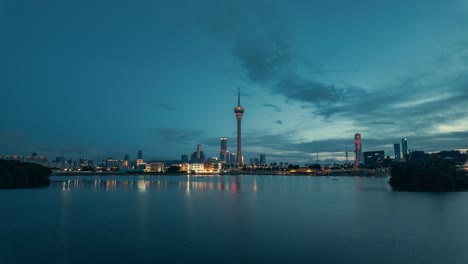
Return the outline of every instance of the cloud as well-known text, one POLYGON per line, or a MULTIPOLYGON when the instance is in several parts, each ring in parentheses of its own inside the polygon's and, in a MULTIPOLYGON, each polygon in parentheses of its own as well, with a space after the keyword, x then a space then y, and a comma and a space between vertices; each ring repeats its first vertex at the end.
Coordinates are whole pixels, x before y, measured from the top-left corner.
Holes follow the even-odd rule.
POLYGON ((262 82, 274 80, 279 75, 283 72, 290 63, 292 58, 291 58, 288 44, 282 40, 276 39, 273 37, 264 40, 238 39, 233 48, 233 53, 240 61, 246 73, 246 75, 251 81, 258 82, 262 82))
POLYGON ((264 104, 260 106, 272 108, 273 109, 277 112, 281 112, 281 110, 278 106, 271 104, 264 104))
POLYGON ((388 121, 387 122, 383 121, 371 121, 373 122, 369 122, 369 124, 374 125, 394 125, 397 123, 388 121))
POLYGON ((155 103, 148 103, 148 105, 164 110, 169 111, 174 111, 177 109, 174 106, 166 102, 157 102, 155 103))
POLYGON ((0 133, 0 139, 2 139, 2 141, 9 142, 19 142, 23 140, 24 140, 24 135, 18 131, 14 130, 1 130, 0 133))
POLYGON ((283 124, 283 121, 279 120, 276 120, 275 123, 279 124, 283 124))
POLYGON ((303 79, 295 75, 288 75, 280 80, 272 87, 275 92, 282 94, 286 96, 287 100, 301 102, 303 103, 316 104, 332 103, 332 104, 341 102, 344 98, 345 89, 337 87, 333 85, 327 85, 313 80, 307 79, 303 79))
POLYGON ((173 145, 177 145, 193 143, 195 141, 199 141, 204 133, 202 130, 193 129, 173 128, 154 128, 149 131, 150 135, 158 140, 160 143, 168 146, 173 145))
MULTIPOLYGON (((294 131, 282 134, 274 134, 267 132, 257 132, 253 133, 246 133, 243 139, 243 143, 244 153, 266 153, 270 159, 274 158, 275 161, 288 161, 298 163, 308 163, 315 160, 318 152, 320 161, 327 158, 338 158, 345 161, 345 150, 348 149, 348 156, 349 160, 354 160, 354 134, 350 134, 348 138, 336 138, 320 140, 314 140, 298 142, 294 131), (260 148, 255 146, 262 146, 260 148)), ((443 150, 450 150, 462 148, 468 148, 468 143, 460 144, 460 142, 467 142, 468 136, 468 130, 465 131, 433 134, 427 133, 422 133, 413 137, 407 137, 409 150, 420 150, 429 152, 443 150)), ((362 134, 362 143, 363 151, 367 151, 384 150, 386 156, 393 156, 393 143, 401 143, 401 137, 397 136, 380 135, 376 137, 372 137, 366 134, 362 134)))

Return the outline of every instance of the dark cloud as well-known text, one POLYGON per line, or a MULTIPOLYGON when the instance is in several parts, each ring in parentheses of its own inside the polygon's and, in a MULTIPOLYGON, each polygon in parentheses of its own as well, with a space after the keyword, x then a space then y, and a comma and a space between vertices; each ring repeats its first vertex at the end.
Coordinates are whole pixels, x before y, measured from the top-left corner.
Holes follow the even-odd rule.
POLYGON ((158 102, 154 103, 148 103, 149 106, 155 107, 163 110, 170 111, 174 111, 177 109, 174 106, 166 102, 158 102))
POLYGON ((271 38, 273 39, 258 40, 244 39, 240 39, 234 44, 233 53, 240 61, 246 72, 246 76, 252 81, 258 82, 262 82, 274 80, 277 76, 282 74, 282 73, 291 62, 291 58, 288 44, 281 40, 271 38))
POLYGON ((288 75, 280 80, 272 87, 275 92, 282 94, 286 96, 287 100, 313 104, 319 104, 330 103, 334 104, 343 101, 344 97, 345 90, 343 88, 339 88, 333 85, 328 85, 321 83, 317 82, 313 80, 302 79, 296 75, 288 75))
POLYGON ((394 125, 397 123, 388 121, 387 122, 383 121, 372 121, 374 122, 369 122, 369 124, 374 125, 394 125))
POLYGON ((279 120, 276 120, 275 123, 279 124, 283 124, 283 121, 279 120))
POLYGON ((273 109, 278 112, 281 112, 281 110, 278 106, 271 104, 264 104, 260 106, 272 108, 273 109))
POLYGON ((190 144, 196 142, 200 140, 204 133, 202 130, 193 129, 173 128, 155 128, 150 130, 150 135, 158 140, 162 144, 169 146, 171 145, 190 144))

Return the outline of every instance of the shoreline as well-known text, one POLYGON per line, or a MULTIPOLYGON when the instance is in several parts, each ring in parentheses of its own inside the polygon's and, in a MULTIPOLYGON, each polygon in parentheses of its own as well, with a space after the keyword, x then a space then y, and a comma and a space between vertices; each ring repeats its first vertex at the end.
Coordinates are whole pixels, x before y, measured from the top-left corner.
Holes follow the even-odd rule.
POLYGON ((347 177, 351 176, 372 177, 385 177, 390 176, 389 173, 384 172, 380 172, 369 170, 345 171, 336 171, 321 171, 313 173, 292 173, 288 171, 236 171, 216 173, 181 173, 159 172, 143 172, 133 173, 111 172, 53 172, 50 176, 190 176, 207 176, 242 175, 287 176, 338 176, 347 177))

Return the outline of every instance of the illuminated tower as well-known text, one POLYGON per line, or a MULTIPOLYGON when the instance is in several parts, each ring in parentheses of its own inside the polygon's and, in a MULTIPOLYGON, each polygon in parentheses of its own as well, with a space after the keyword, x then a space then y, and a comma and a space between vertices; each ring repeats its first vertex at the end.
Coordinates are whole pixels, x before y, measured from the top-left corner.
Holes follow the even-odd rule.
POLYGON ((354 167, 357 169, 359 165, 362 150, 361 149, 361 135, 358 133, 356 133, 355 136, 355 141, 354 139, 355 145, 355 163, 354 167))
POLYGON ((240 88, 238 91, 238 105, 234 108, 234 112, 237 120, 237 156, 236 163, 240 165, 243 165, 243 161, 241 149, 241 122, 244 111, 244 109, 240 104, 240 88))
POLYGON ((408 153, 407 140, 408 139, 404 138, 401 140, 402 146, 402 153, 404 158, 405 156, 406 155, 410 154, 408 153))
POLYGON ((220 139, 220 145, 221 143, 220 150, 220 161, 225 162, 227 162, 227 138, 223 137, 221 138, 220 139))

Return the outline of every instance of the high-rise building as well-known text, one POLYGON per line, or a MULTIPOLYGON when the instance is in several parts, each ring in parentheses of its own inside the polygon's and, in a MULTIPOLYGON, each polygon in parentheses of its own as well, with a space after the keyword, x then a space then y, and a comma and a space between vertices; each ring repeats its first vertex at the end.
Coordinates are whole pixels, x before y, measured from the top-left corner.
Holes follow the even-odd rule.
POLYGON ((197 152, 196 150, 197 156, 196 155, 197 159, 198 160, 199 160, 200 162, 202 149, 201 144, 198 144, 197 147, 197 152))
POLYGON ((395 143, 394 146, 394 158, 396 161, 400 161, 401 159, 400 145, 399 143, 395 143))
POLYGON ((355 147, 355 163, 354 167, 357 168, 358 168, 360 162, 361 152, 362 152, 361 147, 361 137, 360 133, 356 133, 355 136, 355 141, 354 139, 355 147))
POLYGON ((128 168, 130 165, 130 156, 127 154, 125 154, 124 157, 124 159, 122 163, 123 168, 128 168))
POLYGON ((183 163, 187 163, 189 161, 188 156, 189 155, 181 155, 181 162, 183 163))
POLYGON ((264 154, 260 154, 260 165, 266 165, 267 164, 266 161, 266 155, 264 154))
POLYGON ((363 152, 364 159, 364 163, 367 167, 371 166, 369 167, 377 166, 381 164, 385 158, 385 154, 383 150, 379 151, 371 151, 363 152))
POLYGON ((226 163, 227 161, 227 139, 226 137, 222 137, 221 139, 220 137, 220 153, 219 160, 222 162, 226 163))
POLYGON ((192 153, 190 160, 191 163, 195 163, 204 162, 206 160, 206 156, 205 155, 203 150, 202 152, 202 148, 200 144, 197 145, 197 149, 196 151, 192 153))
POLYGON ((199 162, 197 156, 197 152, 193 152, 190 157, 190 163, 197 163, 199 162))
POLYGON ((229 154, 230 158, 229 161, 230 159, 230 163, 236 163, 236 153, 231 153, 229 154))
POLYGON ((407 139, 405 138, 404 138, 401 140, 402 144, 402 151, 403 157, 404 157, 409 154, 408 151, 407 143, 407 139))
POLYGON ((240 165, 243 165, 243 160, 241 146, 241 121, 243 116, 244 110, 244 109, 240 104, 240 88, 238 91, 238 105, 234 108, 234 112, 237 120, 237 156, 236 163, 240 165))

